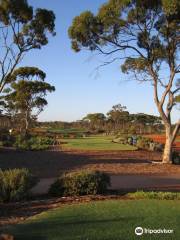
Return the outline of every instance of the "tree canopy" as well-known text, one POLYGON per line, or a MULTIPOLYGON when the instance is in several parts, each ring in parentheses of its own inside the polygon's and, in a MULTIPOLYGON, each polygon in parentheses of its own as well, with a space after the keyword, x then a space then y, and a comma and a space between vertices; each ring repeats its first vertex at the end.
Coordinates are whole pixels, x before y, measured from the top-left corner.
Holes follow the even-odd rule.
POLYGON ((43 107, 47 105, 47 101, 45 98, 48 92, 52 92, 55 91, 55 87, 44 81, 46 76, 46 74, 41 70, 37 68, 33 67, 23 67, 14 71, 12 75, 12 79, 11 88, 7 90, 7 94, 2 97, 5 101, 4 106, 6 110, 11 116, 15 118, 20 115, 20 121, 22 126, 25 126, 26 131, 29 127, 30 120, 36 119, 39 114, 43 111, 43 107))
POLYGON ((1 48, 0 59, 0 94, 3 90, 5 85, 11 81, 11 75, 26 53, 34 49, 39 49, 48 43, 48 38, 49 34, 55 35, 55 16, 53 12, 49 10, 40 8, 34 9, 29 5, 27 0, 0 0, 0 44, 1 48))
POLYGON ((180 0, 155 0, 151 1, 147 0, 110 0, 101 6, 96 14, 86 11, 75 17, 69 29, 69 36, 71 40, 73 50, 77 52, 83 49, 87 49, 91 51, 97 51, 101 54, 108 57, 108 61, 105 61, 105 65, 119 60, 121 63, 121 69, 123 73, 132 74, 135 79, 139 81, 150 82, 154 90, 154 99, 158 110, 166 129, 166 143, 163 162, 170 162, 172 154, 172 144, 176 136, 180 126, 180 120, 178 120, 174 129, 171 120, 172 108, 176 105, 180 89, 178 75, 180 72, 180 60, 179 56, 180 44, 180 0))

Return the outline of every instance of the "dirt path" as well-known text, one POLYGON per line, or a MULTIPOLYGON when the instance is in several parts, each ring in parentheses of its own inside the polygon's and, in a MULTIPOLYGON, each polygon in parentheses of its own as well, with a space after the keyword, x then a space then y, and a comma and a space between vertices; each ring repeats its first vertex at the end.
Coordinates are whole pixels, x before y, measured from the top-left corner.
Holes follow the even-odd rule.
POLYGON ((56 178, 44 178, 40 179, 40 180, 37 185, 33 188, 32 189, 31 191, 33 195, 37 195, 46 194, 48 193, 49 188, 53 182, 54 182, 56 178))
MULTIPOLYGON (((133 190, 131 191, 142 190, 159 190, 176 191, 180 191, 180 175, 171 175, 167 176, 147 175, 112 175, 111 178, 111 189, 116 190, 121 190, 128 191, 133 190)), ((44 178, 39 181, 39 182, 32 190, 33 195, 38 195, 45 194, 47 193, 50 186, 55 180, 57 178, 44 178)))
POLYGON ((173 175, 159 175, 161 176, 155 175, 117 175, 111 176, 111 182, 112 186, 111 187, 112 189, 125 190, 163 190, 172 191, 176 190, 180 191, 180 176, 179 174, 175 174, 173 175))

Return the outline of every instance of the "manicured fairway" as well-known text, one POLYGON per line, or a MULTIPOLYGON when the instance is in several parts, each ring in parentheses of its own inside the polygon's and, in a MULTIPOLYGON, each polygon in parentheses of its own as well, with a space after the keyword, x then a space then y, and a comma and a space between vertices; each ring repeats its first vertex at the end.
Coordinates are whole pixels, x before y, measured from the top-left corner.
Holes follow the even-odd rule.
POLYGON ((135 150, 137 149, 133 146, 129 145, 125 145, 117 143, 113 143, 112 141, 113 137, 103 136, 93 136, 95 137, 90 137, 74 139, 68 139, 63 141, 67 143, 63 145, 64 150, 65 149, 69 148, 69 149, 88 150, 135 150))
POLYGON ((60 208, 48 211, 34 217, 22 224, 16 225, 7 230, 14 234, 16 240, 35 240, 33 239, 42 240, 122 240, 145 239, 161 239, 176 240, 180 239, 180 201, 162 200, 109 200, 105 201, 87 203, 67 205, 60 207, 60 208), (139 237, 135 235, 134 230, 138 225, 144 228, 157 229, 174 229, 174 234, 145 234, 139 237))
POLYGON ((80 133, 84 133, 85 131, 85 129, 81 129, 71 128, 61 128, 63 129, 59 128, 55 129, 57 128, 51 128, 47 130, 49 131, 47 132, 52 132, 66 134, 66 133, 69 134, 80 133))

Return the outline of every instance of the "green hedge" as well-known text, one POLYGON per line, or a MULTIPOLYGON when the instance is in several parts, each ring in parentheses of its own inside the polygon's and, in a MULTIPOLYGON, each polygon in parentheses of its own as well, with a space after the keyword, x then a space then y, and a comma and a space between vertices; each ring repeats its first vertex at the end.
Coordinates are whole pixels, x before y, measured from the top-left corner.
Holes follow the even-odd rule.
POLYGON ((175 151, 172 153, 172 159, 173 163, 179 165, 180 163, 180 153, 175 151))
POLYGON ((90 195, 101 194, 106 193, 108 185, 109 187, 110 185, 110 178, 107 174, 96 171, 81 171, 77 172, 73 172, 64 174, 55 181, 51 186, 49 190, 49 194, 53 196, 69 196, 90 195))
POLYGON ((180 200, 180 193, 178 192, 158 192, 152 191, 148 192, 142 191, 138 191, 133 193, 129 193, 128 192, 127 197, 129 197, 133 199, 151 199, 168 200, 180 200))
POLYGON ((17 149, 24 150, 44 150, 49 148, 49 146, 53 144, 53 140, 51 138, 45 137, 28 137, 30 138, 24 137, 19 135, 19 137, 18 135, 14 144, 14 145, 17 149))
POLYGON ((152 139, 139 135, 134 135, 125 134, 121 135, 117 135, 115 139, 112 140, 112 142, 123 144, 127 144, 136 146, 139 150, 140 149, 151 151, 158 151, 162 152, 164 148, 164 144, 156 142, 155 143, 152 139))
POLYGON ((28 197, 29 195, 29 191, 32 187, 36 185, 38 181, 27 169, 23 168, 21 169, 15 169, 2 171, 0 168, 0 202, 4 202, 19 201, 24 199, 28 197))

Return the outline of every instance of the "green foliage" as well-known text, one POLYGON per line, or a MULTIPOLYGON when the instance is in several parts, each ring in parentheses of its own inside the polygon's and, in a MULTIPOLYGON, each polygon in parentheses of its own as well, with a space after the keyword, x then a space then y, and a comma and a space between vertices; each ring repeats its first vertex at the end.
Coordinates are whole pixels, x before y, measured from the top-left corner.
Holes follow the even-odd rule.
POLYGON ((150 192, 138 191, 134 193, 128 193, 127 196, 128 197, 135 199, 151 199, 168 200, 180 200, 180 193, 178 192, 156 192, 152 191, 150 192))
POLYGON ((83 120, 88 120, 92 122, 101 121, 105 120, 105 115, 102 113, 94 113, 92 114, 86 114, 88 115, 84 117, 83 120))
POLYGON ((150 148, 150 144, 154 141, 148 138, 143 137, 139 136, 141 137, 138 137, 136 146, 140 149, 141 149, 149 150, 150 148))
POLYGON ((151 139, 140 135, 122 134, 121 133, 117 135, 113 140, 114 143, 125 144, 133 145, 134 146, 140 149, 154 151, 163 151, 164 147, 164 144, 156 142, 155 142, 151 139))
POLYGON ((19 80, 25 79, 30 80, 32 79, 32 76, 36 76, 35 77, 40 79, 40 80, 44 81, 46 77, 46 75, 43 71, 36 67, 21 67, 19 68, 14 70, 10 77, 10 82, 15 82, 19 80))
POLYGON ((96 171, 81 171, 77 172, 67 173, 63 175, 57 180, 52 184, 49 190, 49 194, 55 196, 69 196, 82 195, 101 194, 106 193, 108 185, 109 187, 110 185, 110 178, 107 174, 96 171))
POLYGON ((12 147, 14 143, 15 139, 15 137, 11 135, 10 135, 8 130, 1 130, 0 133, 0 137, 1 145, 5 147, 12 147))
MULTIPOLYGON (((94 136, 76 139, 70 139, 66 140, 67 142, 67 144, 63 145, 63 149, 74 149, 85 150, 100 151, 119 150, 123 150, 121 151, 128 150, 132 151, 138 149, 134 146, 127 145, 121 144, 114 144, 112 140, 113 136, 102 136, 96 135, 94 136)), ((63 144, 63 141, 62 142, 63 144)))
POLYGON ((141 136, 137 136, 137 141, 136 146, 140 149, 148 150, 153 151, 158 151, 162 152, 164 148, 164 144, 156 142, 155 143, 152 139, 141 136))
POLYGON ((0 43, 2 47, 1 61, 0 80, 0 92, 2 92, 5 86, 12 81, 12 74, 14 70, 22 59, 22 57, 30 51, 34 49, 39 49, 48 43, 48 37, 51 35, 55 36, 55 16, 53 12, 49 10, 45 9, 38 8, 34 8, 29 4, 27 0, 4 0, 0 2, 0 43))
POLYGON ((118 123, 128 121, 129 119, 129 113, 130 112, 126 111, 126 107, 121 105, 122 104, 118 104, 113 106, 112 105, 112 110, 110 110, 107 114, 109 120, 113 121, 115 125, 118 123))
POLYGON ((112 142, 122 144, 128 144, 128 138, 124 136, 118 136, 112 140, 112 142))
POLYGON ((13 142, 10 138, 9 140, 3 140, 1 145, 4 147, 12 147, 13 146, 13 142))
POLYGON ((180 95, 177 95, 175 98, 175 102, 178 103, 180 103, 180 95))
POLYGON ((172 161, 174 164, 178 164, 179 166, 180 162, 180 153, 176 151, 173 151, 172 156, 172 161))
POLYGON ((3 97, 6 104, 5 107, 8 112, 15 117, 19 114, 19 122, 21 122, 21 128, 23 127, 27 132, 30 122, 37 118, 40 113, 47 104, 45 97, 48 94, 46 93, 55 91, 55 87, 50 85, 49 83, 44 82, 46 74, 41 70, 37 68, 33 67, 21 67, 13 72, 11 78, 11 88, 9 93, 3 97))
POLYGON ((136 58, 129 57, 125 64, 139 71, 143 70, 144 71, 147 65, 145 61, 157 61, 160 59, 167 59, 165 43, 169 37, 177 37, 178 33, 178 18, 180 10, 180 5, 178 0, 168 1, 167 0, 161 1, 146 1, 116 0, 118 1, 110 0, 108 2, 102 5, 96 15, 88 11, 86 11, 75 17, 69 30, 69 36, 72 40, 72 47, 75 51, 79 51, 84 48, 86 48, 92 51, 97 50, 104 54, 109 53, 104 49, 108 44, 112 49, 112 53, 123 50, 131 49, 137 53, 142 53, 136 58), (148 56, 143 53, 137 51, 143 49, 147 51, 148 56), (167 30, 172 30, 167 34, 167 30), (149 23, 153 25, 148 26, 149 23))
POLYGON ((33 177, 27 169, 15 169, 2 171, 0 168, 0 201, 4 202, 19 201, 24 199, 28 197, 29 195, 29 191, 32 187, 36 185, 37 181, 37 178, 33 177))
MULTIPOLYGON (((100 7, 96 14, 86 11, 75 17, 69 29, 69 36, 72 43, 72 47, 76 52, 84 49, 92 51, 96 51, 108 58, 104 65, 112 63, 116 60, 121 61, 121 69, 123 73, 131 73, 130 79, 134 79, 140 82, 150 82, 154 89, 153 93, 155 102, 158 110, 166 129, 172 127, 171 118, 172 110, 179 100, 178 93, 180 88, 174 83, 177 81, 180 70, 179 52, 180 48, 180 33, 179 29, 180 9, 180 0, 155 0, 151 1, 145 0, 109 0, 100 7), (168 70, 165 78, 163 69, 168 70)), ((147 141, 142 139, 138 146, 147 148, 147 141)), ((178 131, 178 126, 173 133, 169 133, 167 137, 171 138, 176 135, 178 131)), ((179 126, 179 121, 176 125, 179 126)), ((164 155, 163 159, 167 158, 164 155)))
POLYGON ((53 140, 49 138, 45 137, 41 138, 42 137, 30 137, 24 136, 18 135, 20 136, 17 136, 16 140, 14 144, 14 145, 17 149, 24 150, 45 150, 49 148, 49 146, 53 144, 53 140))
POLYGON ((50 210, 37 215, 20 224, 17 224, 6 228, 6 231, 14 235, 15 239, 32 240, 36 239, 61 240, 81 239, 98 240, 132 240, 139 239, 178 240, 180 235, 180 202, 175 200, 171 201, 150 199, 138 200, 127 200, 114 200, 92 201, 83 203, 61 204, 59 208, 50 210), (160 229, 165 228, 174 230, 173 234, 145 234, 142 236, 135 236, 134 230, 138 225, 143 227, 147 226, 154 229, 160 229))

